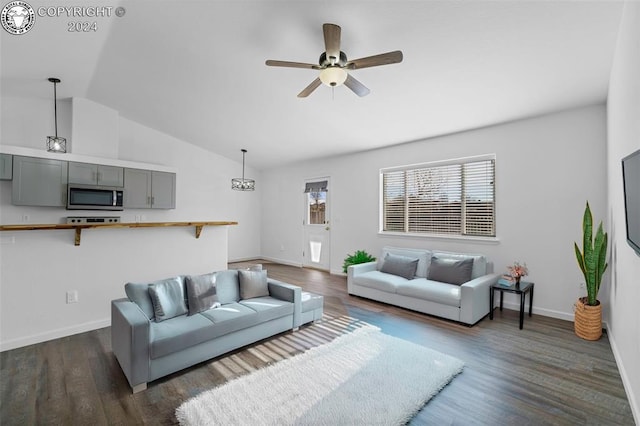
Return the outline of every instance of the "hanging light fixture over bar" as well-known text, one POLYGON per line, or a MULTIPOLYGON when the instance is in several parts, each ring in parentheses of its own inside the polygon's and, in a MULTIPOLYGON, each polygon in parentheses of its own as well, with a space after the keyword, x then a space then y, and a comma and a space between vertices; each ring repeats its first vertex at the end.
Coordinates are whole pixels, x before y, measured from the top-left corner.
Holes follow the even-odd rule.
POLYGON ((54 112, 55 132, 55 136, 47 136, 47 151, 51 152, 62 153, 66 153, 66 138, 59 137, 57 132, 58 128, 57 123, 57 98, 56 85, 62 81, 57 78, 48 78, 48 81, 52 82, 54 87, 54 112))
POLYGON ((242 166, 242 178, 232 178, 232 189, 240 191, 255 191, 255 181, 252 179, 245 179, 245 155, 248 151, 245 149, 241 149, 243 157, 242 166))

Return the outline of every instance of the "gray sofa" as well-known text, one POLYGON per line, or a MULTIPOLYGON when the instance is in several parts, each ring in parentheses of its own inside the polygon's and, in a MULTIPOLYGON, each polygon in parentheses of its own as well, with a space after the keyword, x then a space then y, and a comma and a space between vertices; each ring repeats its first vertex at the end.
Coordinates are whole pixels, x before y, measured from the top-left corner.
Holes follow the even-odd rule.
POLYGON ((384 247, 378 261, 348 267, 347 285, 349 294, 367 298, 471 325, 476 323, 489 313, 490 285, 497 282, 499 274, 492 274, 492 266, 483 255, 388 247, 384 247))
MULTIPOLYGON (((302 311, 301 288, 268 278, 265 271, 246 271, 229 270, 196 276, 181 276, 151 283, 128 283, 124 288, 128 298, 113 300, 111 304, 111 330, 113 351, 134 393, 146 389, 147 383, 172 373, 284 331, 297 329, 302 323, 302 311)), ((317 315, 322 315, 322 309, 314 306, 317 315)))

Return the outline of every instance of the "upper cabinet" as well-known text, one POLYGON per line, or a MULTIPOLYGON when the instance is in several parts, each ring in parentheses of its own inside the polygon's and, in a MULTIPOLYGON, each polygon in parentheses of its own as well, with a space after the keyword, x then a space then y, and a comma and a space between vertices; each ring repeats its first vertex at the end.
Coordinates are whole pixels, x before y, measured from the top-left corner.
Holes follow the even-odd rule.
POLYGON ((176 204, 175 200, 176 194, 176 174, 174 173, 125 168, 124 173, 125 188, 124 197, 124 208, 137 208, 174 209, 176 204))
POLYGON ((8 154, 0 154, 0 180, 11 180, 13 175, 12 170, 12 155, 8 154))
POLYGON ((120 167, 94 164, 74 162, 69 162, 68 167, 68 182, 70 183, 103 186, 124 187, 124 168, 120 167))
POLYGON ((40 158, 17 156, 13 156, 12 205, 39 206, 66 207, 67 187, 67 176, 68 170, 66 161, 40 158))

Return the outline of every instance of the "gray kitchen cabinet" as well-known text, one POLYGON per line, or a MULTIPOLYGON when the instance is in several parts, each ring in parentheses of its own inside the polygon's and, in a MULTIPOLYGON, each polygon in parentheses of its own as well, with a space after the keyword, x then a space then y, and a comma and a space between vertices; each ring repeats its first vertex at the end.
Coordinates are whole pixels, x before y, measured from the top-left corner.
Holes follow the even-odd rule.
POLYGON ((175 209, 176 204, 175 200, 176 190, 176 174, 166 172, 152 171, 152 208, 163 209, 175 209))
POLYGON ((67 161, 31 157, 13 156, 12 204, 16 205, 33 206, 41 206, 66 207, 67 193, 67 176, 68 170, 67 161))
POLYGON ((125 190, 124 197, 124 208, 136 208, 175 209, 176 177, 175 173, 162 172, 146 170, 125 168, 124 173, 124 186, 125 190))
POLYGON ((68 179, 69 183, 103 186, 124 187, 124 168, 120 167, 76 162, 69 162, 68 179))
POLYGON ((0 154, 0 180, 12 180, 12 173, 13 159, 11 154, 0 154))

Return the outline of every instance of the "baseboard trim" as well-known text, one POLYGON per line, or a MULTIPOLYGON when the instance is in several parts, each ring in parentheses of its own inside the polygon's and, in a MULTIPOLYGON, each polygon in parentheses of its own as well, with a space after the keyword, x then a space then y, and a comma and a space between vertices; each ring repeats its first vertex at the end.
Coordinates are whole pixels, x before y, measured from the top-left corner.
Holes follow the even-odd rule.
POLYGON ((61 328, 41 333, 0 342, 0 352, 2 352, 51 340, 98 329, 107 327, 111 325, 110 319, 104 319, 102 320, 93 321, 68 327, 61 328))
MULTIPOLYGON (((573 322, 574 320, 574 314, 558 311, 540 308, 538 308, 534 305, 532 309, 532 313, 544 316, 560 319, 573 322)), ((519 312, 520 308, 519 303, 513 303, 504 301, 503 306, 506 309, 514 310, 519 312)), ((525 314, 528 314, 528 299, 525 305, 525 314)))
POLYGON ((302 263, 294 262, 286 260, 270 257, 261 257, 262 260, 265 260, 270 262, 277 263, 290 266, 299 267, 303 267, 302 263))
POLYGON ((607 330, 607 335, 622 381, 630 406, 634 420, 637 425, 640 425, 640 409, 639 400, 634 393, 630 383, 630 379, 624 365, 621 361, 621 358, 613 333, 609 332, 609 328, 608 324, 604 323, 607 330))

